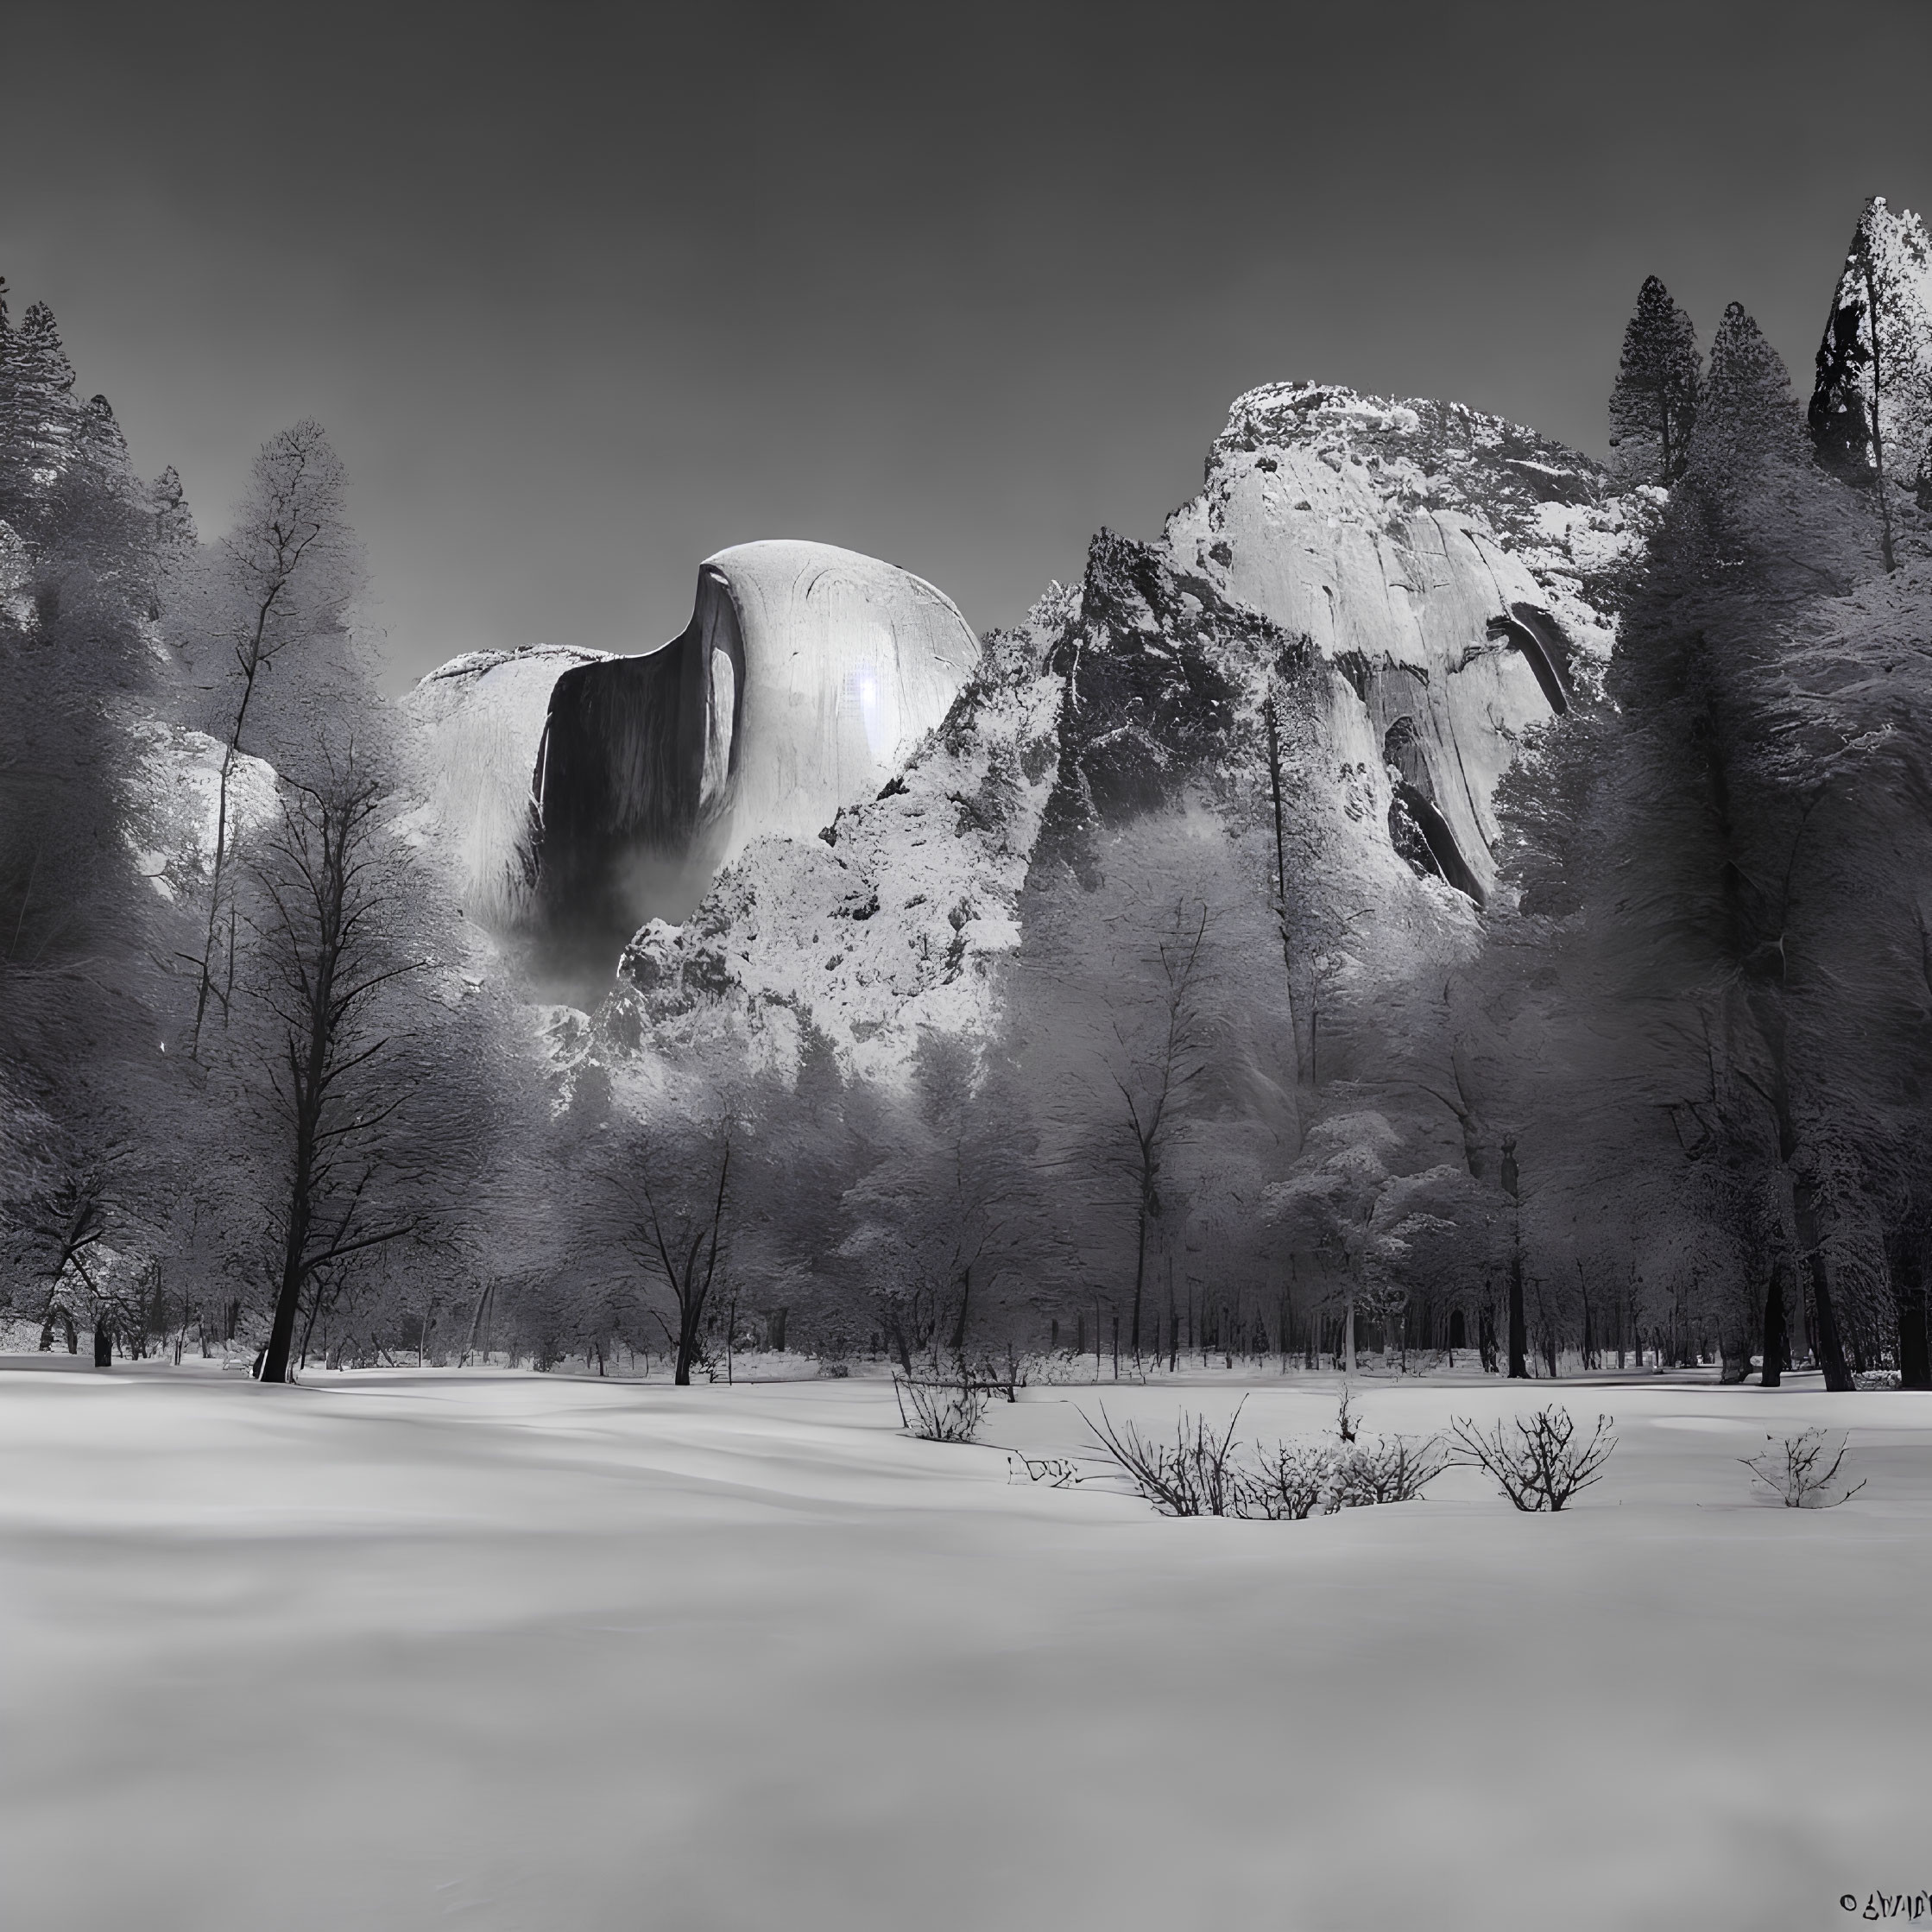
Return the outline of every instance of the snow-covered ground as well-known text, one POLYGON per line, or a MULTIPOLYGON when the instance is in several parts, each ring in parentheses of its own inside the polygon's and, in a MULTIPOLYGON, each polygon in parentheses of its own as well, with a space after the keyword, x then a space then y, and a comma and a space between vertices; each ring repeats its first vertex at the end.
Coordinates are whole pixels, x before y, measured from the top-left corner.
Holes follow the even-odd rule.
MULTIPOLYGON (((323 1375, 288 1390, 200 1371, 0 1373, 0 1917, 11 1928, 206 1932, 395 1928, 906 1929, 1000 1928, 1819 1928, 1856 1922, 1869 1894, 1932 1890, 1924 1742, 1932 1691, 1932 1398, 1747 1388, 1370 1384, 1361 1395, 1367 1430, 1421 1431, 1559 1396, 1582 1418, 1613 1410, 1620 1442, 1604 1482, 1557 1518, 1515 1515, 1475 1474, 1452 1471, 1424 1501, 1290 1524, 1165 1519, 1095 1480, 1066 1490, 1012 1481, 1007 1454, 1091 1455, 1076 1405, 1169 1429, 1184 1401, 1226 1416, 1233 1387, 1038 1388, 988 1416, 988 1448, 931 1446, 901 1435, 889 1387, 873 1380, 699 1387, 442 1372, 323 1375), (1842 1508, 1803 1514, 1757 1503, 1736 1456, 1807 1424, 1849 1425, 1864 1492, 1842 1508)), ((1332 1380, 1257 1383, 1242 1435, 1315 1434, 1333 1420, 1332 1380)))

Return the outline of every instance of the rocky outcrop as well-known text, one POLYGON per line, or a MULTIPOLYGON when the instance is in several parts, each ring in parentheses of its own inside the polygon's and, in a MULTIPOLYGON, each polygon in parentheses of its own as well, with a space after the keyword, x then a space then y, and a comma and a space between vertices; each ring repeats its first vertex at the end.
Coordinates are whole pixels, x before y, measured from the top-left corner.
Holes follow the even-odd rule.
POLYGON ((1873 197, 1866 205, 1853 235, 1816 357, 1816 376, 1807 419, 1820 459, 1829 469, 1854 483, 1875 484, 1882 467, 1892 494, 1920 498, 1922 507, 1932 510, 1932 243, 1921 219, 1910 210, 1892 210, 1883 197, 1873 197))
MULTIPOLYGON (((122 835, 138 871, 159 897, 172 903, 205 888, 213 869, 224 744, 207 734, 138 714, 120 719, 129 754, 122 776, 122 835)), ((228 799, 229 837, 238 840, 276 821, 278 807, 277 773, 264 760, 240 753, 230 773, 228 799)))
POLYGON ((607 653, 540 644, 509 652, 471 653, 451 660, 424 678, 403 699, 404 710, 420 729, 428 800, 445 835, 465 911, 492 930, 506 933, 527 925, 534 912, 540 823, 535 805, 534 776, 552 691, 561 676, 571 669, 607 661, 607 653))
MULTIPOLYGON (((846 807, 818 837, 770 837, 748 845, 685 925, 653 924, 629 947, 604 1019, 618 1047, 721 1006, 737 1013, 748 1039, 781 1054, 809 1024, 856 1067, 881 1076, 903 1064, 919 1028, 981 1029, 998 1012, 1001 961, 1021 944, 1032 895, 1076 887, 1110 828, 1139 813, 1203 801, 1251 856, 1272 851, 1266 706, 1279 725, 1296 915, 1310 932, 1348 931, 1323 970, 1348 979, 1410 973, 1472 943, 1476 907, 1495 887, 1493 791, 1523 736, 1594 685, 1613 641, 1616 610, 1661 493, 1615 496, 1595 464, 1524 430, 1451 405, 1373 401, 1335 388, 1281 386, 1240 399, 1209 462, 1205 487, 1151 546, 1102 533, 1076 588, 1052 590, 1018 630, 990 635, 979 670, 938 731, 874 797, 846 807)), ((1266 900, 1270 866, 1255 862, 1254 892, 1266 900)))
POLYGON ((685 919, 702 899, 719 868, 760 836, 809 838, 842 807, 875 792, 944 715, 978 658, 978 642, 955 606, 932 586, 892 565, 827 545, 774 540, 723 551, 701 565, 691 623, 680 636, 650 653, 628 658, 534 647, 515 653, 455 660, 423 680, 410 704, 429 732, 437 805, 464 842, 463 874, 479 916, 502 931, 532 927, 553 938, 616 948, 650 918, 685 919))
POLYGON ((1613 496, 1599 465, 1533 433, 1453 404, 1380 401, 1320 385, 1272 385, 1238 399, 1209 459, 1203 491, 1167 521, 1166 547, 1226 595, 1309 641, 1333 670, 1329 729, 1343 759, 1387 774, 1391 837, 1407 857, 1481 902, 1495 886, 1493 791, 1525 730, 1568 708, 1573 684, 1594 682, 1610 650, 1620 576, 1640 539, 1649 502, 1613 496))

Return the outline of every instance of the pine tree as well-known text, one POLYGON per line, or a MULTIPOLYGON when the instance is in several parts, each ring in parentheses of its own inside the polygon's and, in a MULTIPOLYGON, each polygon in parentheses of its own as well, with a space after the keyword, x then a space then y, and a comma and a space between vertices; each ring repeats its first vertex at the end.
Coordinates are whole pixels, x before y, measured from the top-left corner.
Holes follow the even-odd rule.
MULTIPOLYGON (((1728 1374, 1742 1374, 1755 1330, 1776 1372, 1792 1260, 1809 1290, 1828 1386, 1849 1387, 1829 1244, 1857 1201, 1839 1151, 1854 1083, 1835 1070, 1855 1063, 1862 1013, 1834 996, 1847 982, 1842 935, 1857 930, 1867 872, 1846 862, 1853 799, 1776 781, 1767 761, 1778 739, 1764 685, 1792 615, 1874 563, 1859 505, 1809 463, 1784 366, 1750 316, 1733 303, 1720 325, 1685 473, 1651 551, 1643 592, 1626 617, 1607 687, 1616 710, 1597 722, 1604 768, 1579 792, 1573 761, 1547 761, 1546 824, 1511 799, 1515 832, 1562 862, 1564 885, 1583 900, 1563 969, 1573 993, 1558 1064, 1574 1064, 1619 1100, 1592 1160, 1654 1224, 1676 1224, 1702 1252, 1688 1261, 1720 1332, 1728 1374)), ((1512 867, 1529 887, 1549 869, 1531 851, 1512 867)))
POLYGON ((1752 550, 1768 565, 1760 536, 1787 523, 1802 497, 1816 505, 1822 501, 1813 468, 1804 462, 1804 439, 1787 368, 1755 321, 1738 303, 1727 306, 1713 342, 1701 416, 1688 453, 1679 515, 1663 534, 1664 546, 1683 567, 1696 569, 1720 560, 1733 563, 1752 550), (1784 500, 1776 513, 1764 501, 1769 494, 1784 500))
POLYGON ((1702 363, 1690 317, 1674 302, 1662 281, 1655 275, 1645 279, 1625 335, 1619 371, 1608 403, 1613 469, 1628 483, 1675 484, 1683 473, 1698 414, 1702 381, 1702 363))
MULTIPOLYGON (((145 521, 135 510, 119 432, 104 401, 79 412, 50 313, 36 304, 20 330, 0 332, 0 512, 26 541, 13 550, 32 597, 0 604, 0 1140, 11 1140, 0 1222, 13 1220, 37 1199, 87 1198, 117 1244, 154 1150, 172 1150, 176 1137, 160 1127, 167 1063, 155 1051, 161 987, 155 893, 136 872, 126 839, 121 790, 131 752, 120 706, 147 685, 153 664, 140 628, 151 609, 145 521)), ((64 1261, 49 1278, 50 1294, 66 1291, 64 1261)))
POLYGON ((79 434, 81 411, 73 398, 74 373, 66 355, 52 312, 43 302, 28 306, 18 328, 0 335, 0 516, 32 541, 48 521, 47 496, 69 464, 79 434))
POLYGON ((125 439, 106 396, 96 394, 78 414, 70 459, 54 491, 55 515, 70 546, 85 548, 94 568, 126 576, 144 571, 154 548, 140 489, 132 471, 125 439))
POLYGON ((1836 474, 1872 488, 1877 496, 1886 570, 1897 568, 1896 525, 1899 496, 1916 492, 1921 502, 1932 508, 1932 243, 1918 218, 1908 210, 1894 214, 1882 197, 1874 197, 1861 214, 1834 300, 1833 311, 1816 357, 1816 381, 1809 411, 1809 423, 1820 460, 1836 474))
POLYGON ((1752 316, 1738 302, 1728 305, 1713 341, 1701 433, 1693 437, 1686 463, 1697 464, 1707 477, 1739 478, 1770 462, 1793 462, 1802 452, 1796 409, 1788 369, 1752 316))

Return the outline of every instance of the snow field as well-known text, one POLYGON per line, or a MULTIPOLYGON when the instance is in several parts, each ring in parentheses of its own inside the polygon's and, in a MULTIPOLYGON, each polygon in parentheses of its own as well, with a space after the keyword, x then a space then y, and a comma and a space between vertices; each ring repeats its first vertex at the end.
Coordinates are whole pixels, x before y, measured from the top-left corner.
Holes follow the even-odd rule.
MULTIPOLYGON (((1517 1516, 1475 1473, 1451 1472, 1421 1502, 1290 1524, 1166 1520, 1105 1485, 1077 1408, 1169 1432, 1183 1405, 1224 1417, 1242 1391, 1215 1385, 1038 1389, 988 1412, 983 1448, 908 1440, 885 1384, 866 1380, 697 1387, 441 1371, 323 1375, 292 1390, 146 1364, 98 1374, 0 1373, 0 1920, 37 1929, 641 1928, 1430 1928, 1820 1927, 1849 1921, 1840 1894, 1924 1890, 1924 1627, 1932 1585, 1932 1398, 1683 1386, 1358 1384, 1367 1431, 1417 1433, 1561 1399, 1583 1424, 1610 1410, 1621 1441, 1604 1481, 1558 1518, 1517 1516), (1736 1457, 1815 1424, 1850 1428, 1862 1493, 1842 1509, 1800 1513, 1756 1502, 1736 1457), (1007 1452, 1084 1457, 1094 1479, 1066 1491, 1011 1481, 1007 1452)), ((1316 1434, 1334 1418, 1333 1377, 1260 1380, 1247 1392, 1241 1436, 1316 1434)))

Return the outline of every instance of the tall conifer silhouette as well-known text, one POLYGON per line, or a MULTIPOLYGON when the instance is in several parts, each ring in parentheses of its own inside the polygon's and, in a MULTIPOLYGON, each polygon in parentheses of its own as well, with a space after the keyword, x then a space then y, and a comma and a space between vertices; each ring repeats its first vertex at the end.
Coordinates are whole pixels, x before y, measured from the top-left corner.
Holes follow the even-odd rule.
POLYGON ((1635 311, 1626 331, 1619 370, 1608 403, 1613 468, 1628 483, 1671 485, 1683 476, 1698 413, 1702 365, 1690 317, 1674 301, 1660 279, 1651 275, 1642 284, 1635 311))

